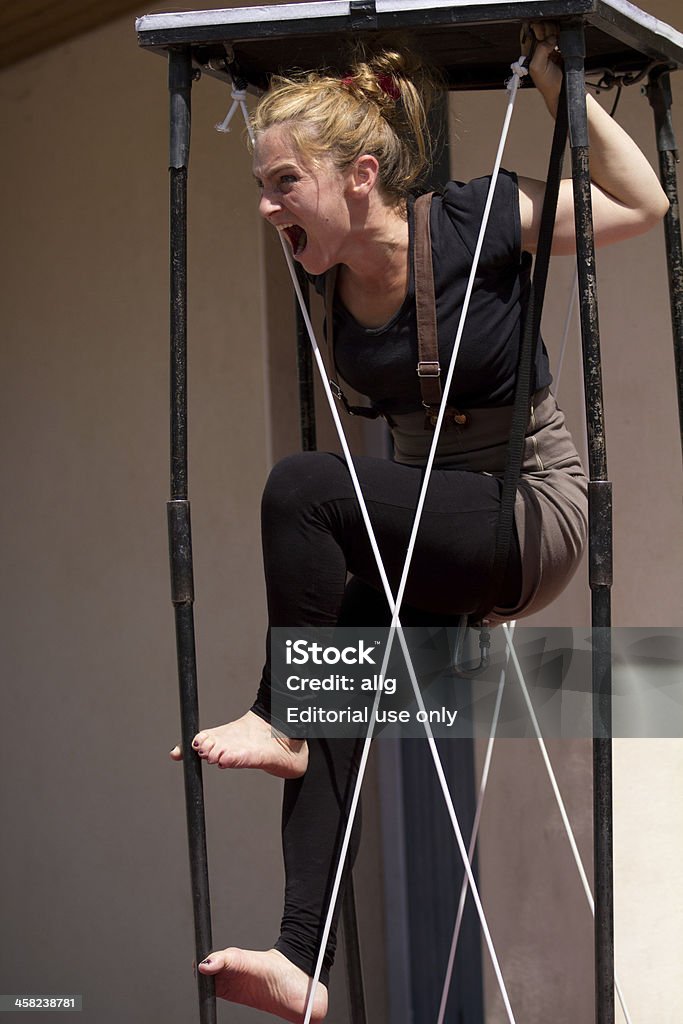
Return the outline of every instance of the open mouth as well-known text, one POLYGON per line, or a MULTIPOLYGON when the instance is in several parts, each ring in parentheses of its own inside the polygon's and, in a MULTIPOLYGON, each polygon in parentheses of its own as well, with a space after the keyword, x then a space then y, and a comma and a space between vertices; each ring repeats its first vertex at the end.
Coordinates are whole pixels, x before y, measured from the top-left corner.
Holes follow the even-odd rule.
POLYGON ((307 235, 304 229, 297 225, 283 225, 279 228, 287 237, 292 248, 294 256, 298 256, 305 250, 307 243, 307 235))

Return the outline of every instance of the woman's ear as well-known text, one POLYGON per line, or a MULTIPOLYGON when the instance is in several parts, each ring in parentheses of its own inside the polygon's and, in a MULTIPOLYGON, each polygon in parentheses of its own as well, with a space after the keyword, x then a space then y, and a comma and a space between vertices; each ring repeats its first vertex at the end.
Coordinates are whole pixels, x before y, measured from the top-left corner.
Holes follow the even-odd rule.
POLYGON ((352 166, 349 182, 351 190, 358 198, 366 198, 376 186, 379 174, 379 164, 377 158, 370 154, 363 154, 357 158, 352 166))

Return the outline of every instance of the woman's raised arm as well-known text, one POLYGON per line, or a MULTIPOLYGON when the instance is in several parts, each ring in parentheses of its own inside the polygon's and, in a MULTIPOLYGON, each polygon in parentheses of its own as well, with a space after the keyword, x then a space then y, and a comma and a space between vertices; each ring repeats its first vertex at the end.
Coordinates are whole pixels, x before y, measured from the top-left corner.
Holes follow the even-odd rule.
MULTIPOLYGON (((587 108, 590 142, 590 164, 595 245, 606 245, 646 232, 665 216, 669 205, 655 172, 634 142, 589 93, 587 97, 587 108)), ((541 22, 531 26, 538 42, 530 65, 530 73, 552 116, 556 115, 562 77, 562 73, 555 59, 558 37, 556 24, 541 22)), ((519 177, 519 194, 523 249, 534 252, 537 243, 545 185, 543 181, 519 177)), ((573 190, 571 178, 561 181, 552 251, 558 254, 575 253, 575 236, 573 190)))

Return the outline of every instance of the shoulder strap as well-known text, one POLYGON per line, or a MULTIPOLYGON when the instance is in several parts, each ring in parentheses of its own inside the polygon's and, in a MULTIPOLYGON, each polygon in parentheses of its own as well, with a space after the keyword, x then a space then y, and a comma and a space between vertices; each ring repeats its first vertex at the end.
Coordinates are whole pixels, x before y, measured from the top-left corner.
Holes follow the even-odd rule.
POLYGON ((417 197, 414 208, 415 226, 414 257, 415 291, 418 344, 418 361, 417 370, 423 403, 426 407, 439 406, 442 394, 438 345, 434 280, 432 258, 430 219, 432 192, 417 197))
MULTIPOLYGON (((437 421, 442 395, 440 363, 439 359, 434 276, 433 270, 430 219, 431 202, 434 193, 430 192, 417 198, 414 207, 414 270, 418 355, 417 369, 423 406, 427 409, 426 428, 433 429, 437 421)), ((448 405, 445 410, 443 430, 454 424, 464 426, 467 422, 467 415, 448 405)))

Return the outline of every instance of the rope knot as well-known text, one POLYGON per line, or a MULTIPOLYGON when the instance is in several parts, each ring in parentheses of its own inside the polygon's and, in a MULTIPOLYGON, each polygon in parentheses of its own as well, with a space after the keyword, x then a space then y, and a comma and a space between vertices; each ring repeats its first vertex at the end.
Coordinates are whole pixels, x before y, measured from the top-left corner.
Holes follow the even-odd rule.
POLYGON ((246 103, 247 91, 238 87, 233 84, 231 94, 232 104, 224 120, 220 123, 215 125, 215 129, 222 133, 228 133, 230 130, 230 124, 236 112, 241 109, 248 132, 253 141, 246 103))
POLYGON ((528 58, 523 55, 518 58, 518 60, 510 65, 511 69, 513 73, 506 83, 506 87, 510 92, 516 85, 520 85, 523 78, 529 74, 528 68, 526 66, 526 62, 528 58))

